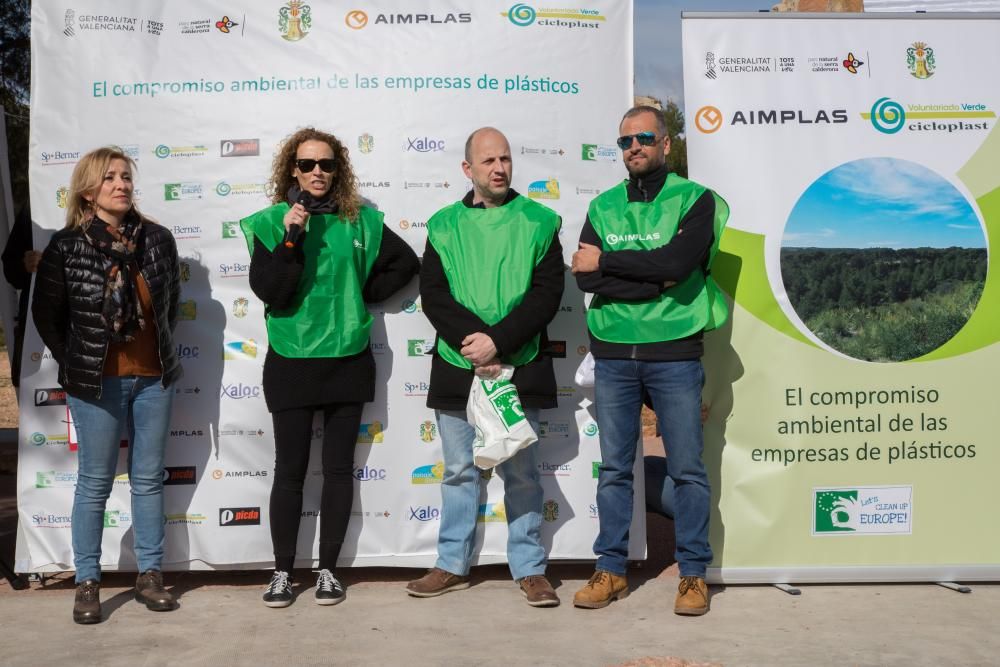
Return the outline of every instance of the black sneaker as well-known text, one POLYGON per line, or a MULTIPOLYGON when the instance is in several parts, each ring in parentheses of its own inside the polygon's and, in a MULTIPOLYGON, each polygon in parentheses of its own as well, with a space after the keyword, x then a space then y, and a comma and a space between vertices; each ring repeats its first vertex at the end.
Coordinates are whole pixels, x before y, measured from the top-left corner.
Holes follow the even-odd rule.
POLYGON ((292 593, 292 579, 290 573, 276 570, 273 574, 269 585, 262 597, 265 605, 268 607, 278 608, 290 606, 293 598, 292 593))
POLYGON ((334 605, 339 603, 346 599, 346 593, 344 587, 329 569, 323 569, 319 571, 315 592, 315 603, 321 605, 334 605))

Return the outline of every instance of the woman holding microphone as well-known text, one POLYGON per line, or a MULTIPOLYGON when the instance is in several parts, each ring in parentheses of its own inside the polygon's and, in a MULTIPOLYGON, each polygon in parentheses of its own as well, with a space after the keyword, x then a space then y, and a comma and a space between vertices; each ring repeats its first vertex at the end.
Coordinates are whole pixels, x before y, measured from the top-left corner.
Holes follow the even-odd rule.
POLYGON ((275 472, 270 499, 269 520, 276 567, 262 600, 267 607, 285 607, 292 603, 292 576, 302 505, 303 486, 308 467, 314 412, 323 414, 322 466, 323 476, 320 511, 319 571, 315 592, 316 604, 333 605, 345 600, 344 587, 333 574, 348 526, 353 499, 354 451, 364 403, 374 400, 376 366, 368 343, 372 319, 364 303, 382 301, 407 284, 419 270, 418 258, 407 244, 383 224, 383 214, 362 204, 346 147, 332 134, 309 127, 294 132, 279 148, 272 167, 273 205, 240 221, 251 253, 250 287, 266 306, 268 349, 263 368, 263 389, 275 432, 275 472))

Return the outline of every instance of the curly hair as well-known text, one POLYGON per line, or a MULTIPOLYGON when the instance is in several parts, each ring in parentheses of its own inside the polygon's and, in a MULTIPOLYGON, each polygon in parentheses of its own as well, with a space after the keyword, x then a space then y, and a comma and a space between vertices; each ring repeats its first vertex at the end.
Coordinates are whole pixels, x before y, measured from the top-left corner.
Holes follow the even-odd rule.
POLYGON ((334 178, 329 195, 337 206, 340 216, 352 222, 357 219, 361 202, 357 187, 357 181, 350 163, 348 150, 345 145, 333 135, 308 126, 298 130, 282 141, 274 157, 269 185, 272 193, 272 203, 276 204, 286 201, 287 192, 296 179, 292 174, 298 147, 303 143, 311 140, 325 143, 333 149, 335 163, 334 178))

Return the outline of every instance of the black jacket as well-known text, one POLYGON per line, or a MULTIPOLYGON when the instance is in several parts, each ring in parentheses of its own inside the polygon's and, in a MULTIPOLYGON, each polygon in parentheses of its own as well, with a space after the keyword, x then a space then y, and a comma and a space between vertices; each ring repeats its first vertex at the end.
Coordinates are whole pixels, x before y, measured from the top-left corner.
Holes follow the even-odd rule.
MULTIPOLYGON (((679 222, 678 232, 666 245, 650 250, 631 250, 607 251, 587 216, 579 241, 602 248, 598 271, 576 274, 577 286, 583 291, 622 301, 643 301, 655 298, 666 289, 665 284, 681 282, 694 270, 702 271, 714 238, 715 203, 711 192, 706 190, 679 222)), ((595 358, 634 359, 649 361, 677 361, 699 359, 703 352, 703 334, 698 332, 682 339, 640 344, 615 343, 599 340, 590 333, 591 351, 595 358)), ((665 165, 643 178, 630 177, 626 187, 629 202, 652 202, 660 192, 666 180, 668 169, 665 165)))
POLYGON ((11 378, 15 388, 19 385, 24 333, 30 301, 30 287, 32 274, 25 269, 23 260, 25 253, 33 250, 32 225, 29 206, 25 205, 16 218, 2 254, 3 270, 6 280, 14 289, 20 291, 13 335, 13 353, 11 357, 11 378))
MULTIPOLYGON (((58 383, 73 396, 99 398, 105 358, 109 342, 107 331, 102 321, 103 292, 105 285, 105 255, 88 243, 79 228, 56 231, 42 255, 37 274, 31 310, 38 333, 59 365, 58 383)), ((180 287, 179 264, 175 240, 169 231, 161 225, 147 221, 137 249, 141 272, 151 295, 162 372, 161 383, 165 388, 181 377, 182 371, 173 343, 172 333, 176 325, 180 287)))
MULTIPOLYGON (((546 327, 558 311, 564 287, 564 268, 561 245, 556 232, 546 254, 534 269, 530 286, 521 303, 495 325, 488 325, 453 297, 439 255, 428 240, 422 261, 420 287, 422 311, 435 328, 438 338, 444 338, 454 349, 460 349, 462 340, 471 333, 482 332, 490 336, 500 355, 517 350, 536 335, 541 334, 541 348, 535 359, 516 369, 513 377, 522 405, 529 408, 554 408, 557 404, 557 389, 551 356, 547 352, 548 343, 546 327)), ((435 409, 460 410, 466 407, 474 375, 473 371, 457 367, 444 360, 435 351, 432 362, 427 406, 435 409)), ((468 207, 473 207, 471 191, 462 201, 468 207)), ((519 195, 514 190, 510 190, 505 205, 519 195)))

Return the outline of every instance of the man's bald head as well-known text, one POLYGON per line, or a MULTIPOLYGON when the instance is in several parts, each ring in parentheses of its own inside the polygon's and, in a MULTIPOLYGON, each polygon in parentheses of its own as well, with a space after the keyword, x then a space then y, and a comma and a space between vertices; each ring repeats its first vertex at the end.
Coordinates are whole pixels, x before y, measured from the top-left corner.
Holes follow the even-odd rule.
POLYGON ((465 144, 464 155, 465 161, 471 163, 473 145, 477 137, 482 134, 493 133, 503 139, 504 142, 508 142, 503 133, 492 127, 486 126, 475 130, 469 135, 465 144))
POLYGON ((512 174, 512 159, 508 140, 500 131, 492 127, 483 127, 472 132, 467 139, 465 149, 465 159, 462 164, 464 175, 472 181, 474 193, 474 203, 482 203, 487 207, 499 206, 503 204, 510 189, 512 174))

